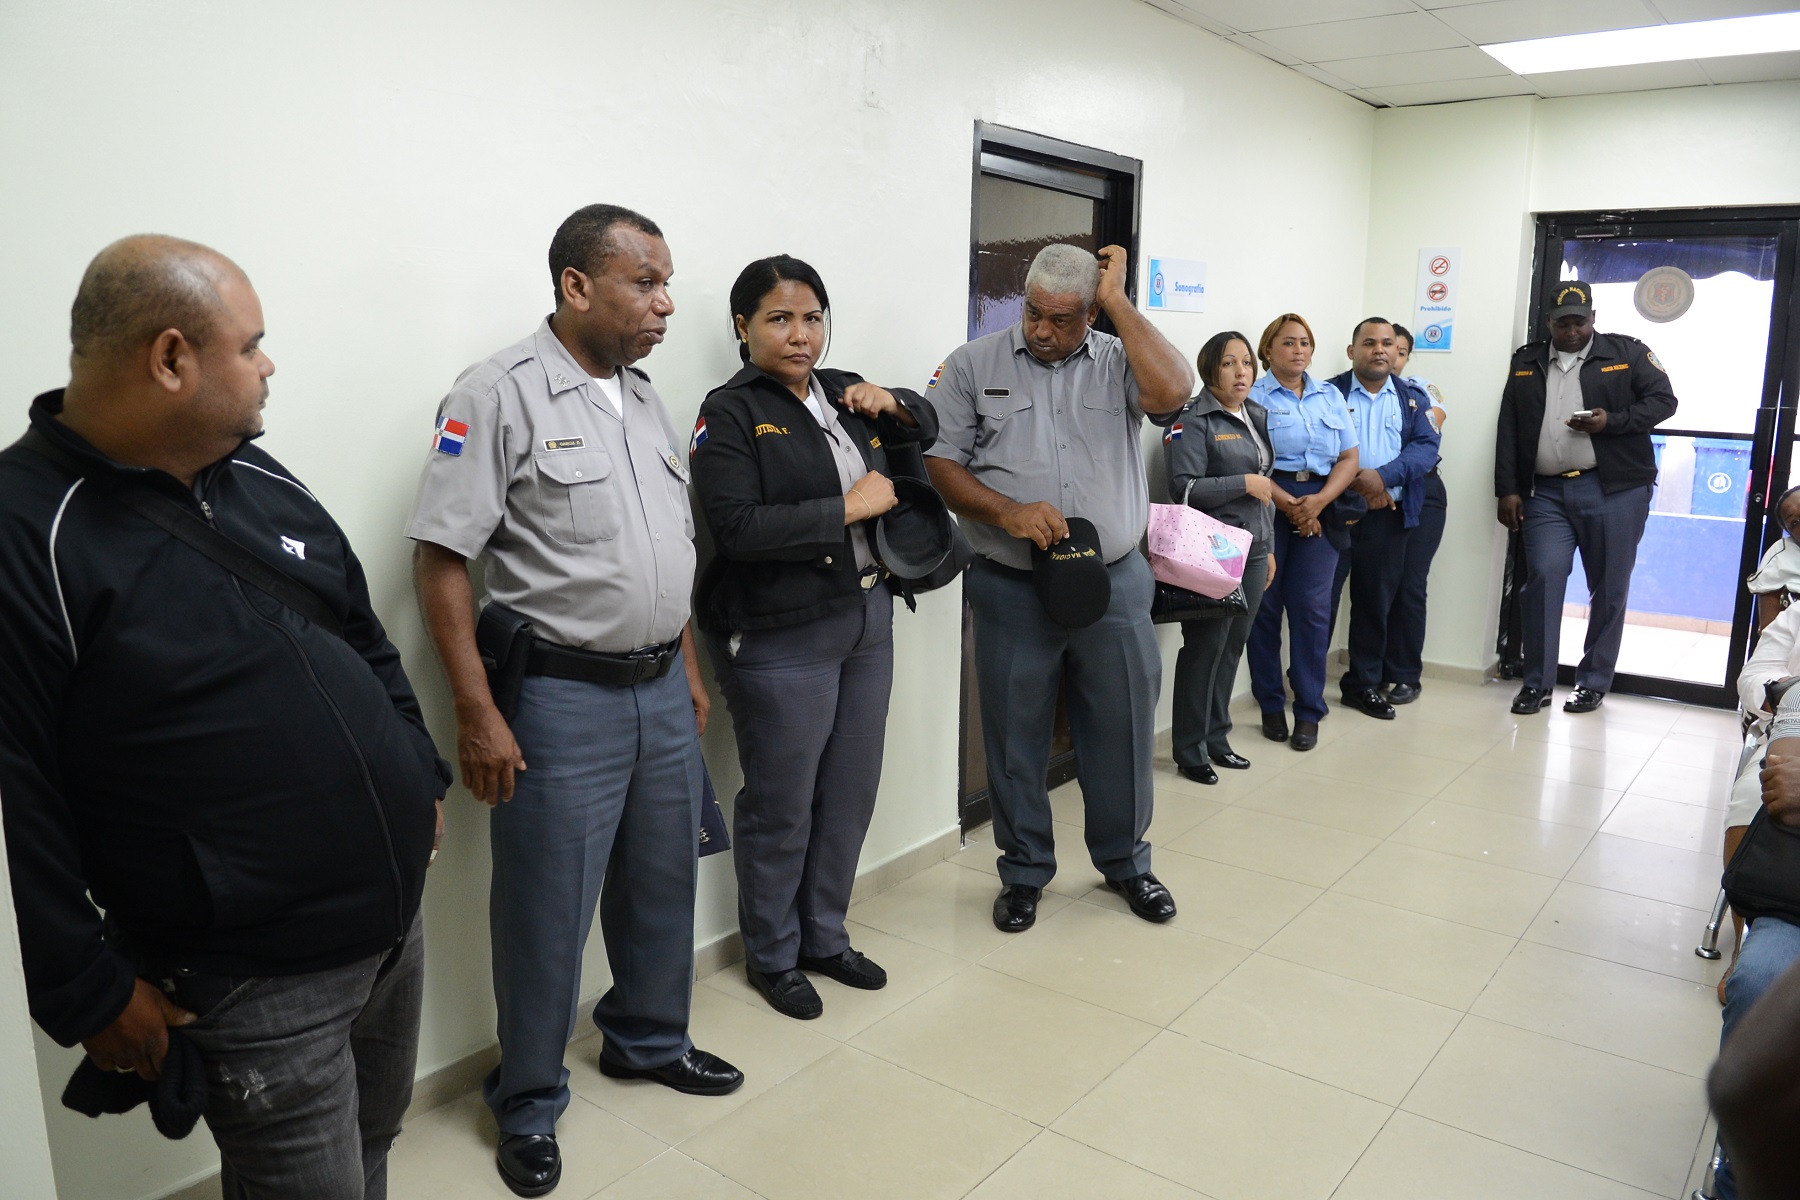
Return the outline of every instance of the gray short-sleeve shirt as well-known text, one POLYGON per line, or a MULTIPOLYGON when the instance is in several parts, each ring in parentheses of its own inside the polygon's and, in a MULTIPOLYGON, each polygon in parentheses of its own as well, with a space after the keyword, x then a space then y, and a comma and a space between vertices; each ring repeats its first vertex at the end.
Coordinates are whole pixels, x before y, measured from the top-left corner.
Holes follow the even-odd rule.
POLYGON ((618 415, 544 321, 531 336, 466 370, 438 408, 436 433, 422 474, 407 537, 442 545, 466 558, 485 557, 488 596, 532 619, 540 636, 563 645, 616 654, 678 638, 688 618, 695 563, 687 471, 669 415, 643 372, 621 367, 623 414, 618 415))
MULTIPOLYGON (((1146 531, 1148 515, 1147 485, 1139 438, 1144 416, 1124 346, 1118 338, 1091 329, 1084 343, 1060 363, 1046 364, 1031 354, 1017 325, 959 346, 942 365, 926 391, 940 418, 939 437, 927 454, 964 465, 980 483, 1020 503, 1049 502, 1066 517, 1083 517, 1095 524, 1104 558, 1110 563, 1135 549, 1146 531)), ((1030 544, 994 526, 966 519, 961 525, 974 550, 997 563, 1021 569, 1030 568, 1030 544)))

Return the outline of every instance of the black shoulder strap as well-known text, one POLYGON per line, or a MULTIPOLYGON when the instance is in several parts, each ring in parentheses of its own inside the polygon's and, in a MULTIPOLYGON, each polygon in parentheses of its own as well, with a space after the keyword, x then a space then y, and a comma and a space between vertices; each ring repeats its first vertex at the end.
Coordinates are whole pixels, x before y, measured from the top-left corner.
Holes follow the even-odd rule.
POLYGON ((89 480, 170 534, 234 575, 330 633, 343 637, 342 622, 327 602, 307 586, 269 564, 171 498, 147 486, 99 479, 89 467, 33 427, 21 438, 19 444, 89 480))

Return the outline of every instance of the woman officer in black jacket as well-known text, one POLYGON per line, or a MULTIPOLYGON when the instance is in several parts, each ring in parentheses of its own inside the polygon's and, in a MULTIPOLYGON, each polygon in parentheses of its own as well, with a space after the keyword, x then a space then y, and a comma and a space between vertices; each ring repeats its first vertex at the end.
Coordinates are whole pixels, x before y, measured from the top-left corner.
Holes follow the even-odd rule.
POLYGON ((814 369, 827 344, 829 303, 824 284, 810 265, 785 255, 753 262, 739 275, 729 298, 744 368, 703 402, 691 452, 692 476, 717 553, 699 581, 696 613, 733 720, 745 782, 735 802, 733 838, 747 978, 778 1012, 804 1020, 820 1015, 823 1003, 803 971, 818 972, 854 988, 881 988, 886 972, 850 946, 844 918, 879 782, 892 674, 892 598, 875 551, 874 520, 896 504, 884 448, 909 441, 928 448, 938 425, 931 404, 912 391, 879 388, 848 372, 814 369))

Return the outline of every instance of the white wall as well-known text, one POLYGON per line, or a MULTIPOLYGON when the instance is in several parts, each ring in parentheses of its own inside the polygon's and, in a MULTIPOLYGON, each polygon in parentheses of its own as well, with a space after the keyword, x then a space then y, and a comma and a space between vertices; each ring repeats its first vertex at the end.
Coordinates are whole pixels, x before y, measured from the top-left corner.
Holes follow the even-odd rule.
MULTIPOLYGON (((735 365, 724 308, 728 283, 748 259, 784 250, 812 260, 833 288, 837 319, 832 361, 881 380, 918 386, 965 332, 972 122, 990 120, 1144 159, 1143 250, 1211 262, 1212 313, 1160 319, 1190 356, 1215 328, 1256 330, 1289 306, 1346 329, 1363 303, 1372 110, 1132 0, 829 1, 808 5, 582 2, 245 5, 208 0, 123 5, 74 0, 0 8, 0 228, 0 320, 10 335, 0 377, 20 425, 26 398, 65 379, 67 307, 83 265, 100 246, 125 233, 155 229, 208 242, 239 260, 260 289, 275 363, 266 446, 306 480, 344 524, 367 564, 375 599, 420 688, 442 748, 453 746, 446 695, 416 619, 401 532, 436 401, 462 367, 527 333, 548 308, 547 239, 569 210, 599 199, 640 207, 666 228, 677 268, 670 339, 646 364, 679 424, 735 365)), ((936 594, 899 620, 889 762, 864 864, 884 862, 955 827, 957 596, 936 594)), ((427 889, 429 988, 420 1067, 427 1072, 493 1040, 487 968, 485 814, 459 791, 448 806, 449 842, 427 889)), ((96 1125, 52 1112, 50 1136, 66 1200, 155 1196, 210 1165, 204 1140, 166 1144, 140 1116, 96 1125)), ((707 942, 735 925, 729 863, 704 864, 697 932, 707 942)), ((739 779, 726 721, 705 742, 723 793, 739 779)), ((47 1092, 66 1075, 76 1055, 39 1041, 47 1092)), ((586 981, 597 992, 606 975, 596 936, 586 981)))

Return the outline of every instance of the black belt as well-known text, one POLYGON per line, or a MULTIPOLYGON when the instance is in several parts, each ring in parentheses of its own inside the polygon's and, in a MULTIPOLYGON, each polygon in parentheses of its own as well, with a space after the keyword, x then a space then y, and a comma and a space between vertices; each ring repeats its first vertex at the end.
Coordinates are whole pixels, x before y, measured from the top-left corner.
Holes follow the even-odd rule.
POLYGON ((1307 482, 1324 479, 1329 472, 1317 472, 1305 470, 1297 471, 1277 470, 1272 471, 1272 476, 1277 479, 1293 482, 1307 482))
POLYGON ((630 686, 661 678, 669 672, 681 645, 679 637, 663 645, 649 646, 623 654, 602 653, 567 647, 535 638, 527 660, 526 674, 624 686, 630 686))
POLYGON ((1548 479, 1552 478, 1571 479, 1596 471, 1597 467, 1550 474, 1540 474, 1536 478, 1548 479))

